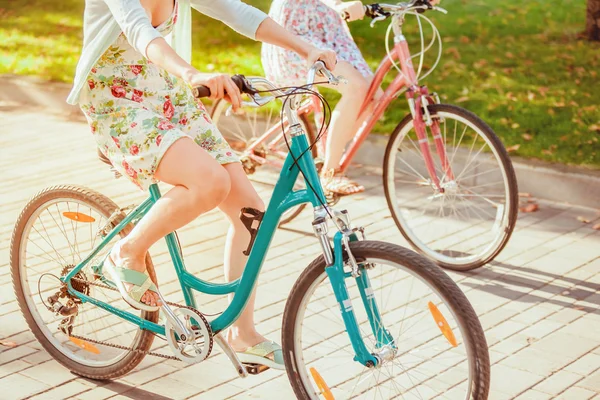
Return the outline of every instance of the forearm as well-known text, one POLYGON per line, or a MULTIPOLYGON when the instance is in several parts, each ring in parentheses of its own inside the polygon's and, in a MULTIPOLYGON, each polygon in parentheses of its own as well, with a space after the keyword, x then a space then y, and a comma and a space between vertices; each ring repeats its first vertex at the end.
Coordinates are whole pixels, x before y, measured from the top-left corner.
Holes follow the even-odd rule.
POLYGON ((305 59, 313 48, 311 45, 300 38, 290 33, 270 18, 267 18, 261 23, 256 32, 256 38, 257 40, 290 50, 297 53, 305 59))
POLYGON ((170 73, 189 82, 192 75, 198 74, 198 71, 177 54, 175 50, 169 45, 163 37, 155 39, 149 43, 146 49, 146 53, 147 57, 151 62, 164 69, 170 73))

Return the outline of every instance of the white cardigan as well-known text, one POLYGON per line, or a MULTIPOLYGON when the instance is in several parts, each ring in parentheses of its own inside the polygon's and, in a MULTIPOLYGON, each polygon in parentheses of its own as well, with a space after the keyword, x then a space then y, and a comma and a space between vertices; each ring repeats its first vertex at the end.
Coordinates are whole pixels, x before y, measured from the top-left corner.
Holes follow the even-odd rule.
MULTIPOLYGON (((87 77, 92 68, 106 50, 118 37, 123 32, 132 46, 141 54, 145 55, 148 44, 161 35, 152 25, 147 13, 138 0, 86 0, 84 15, 84 36, 82 53, 77 65, 74 85, 67 99, 68 104, 77 104, 80 92, 86 82, 87 77)), ((178 21, 174 28, 171 44, 180 55, 189 62, 191 58, 191 7, 208 16, 223 22, 238 32, 250 38, 255 39, 256 31, 267 15, 261 11, 238 0, 178 0, 178 21)))

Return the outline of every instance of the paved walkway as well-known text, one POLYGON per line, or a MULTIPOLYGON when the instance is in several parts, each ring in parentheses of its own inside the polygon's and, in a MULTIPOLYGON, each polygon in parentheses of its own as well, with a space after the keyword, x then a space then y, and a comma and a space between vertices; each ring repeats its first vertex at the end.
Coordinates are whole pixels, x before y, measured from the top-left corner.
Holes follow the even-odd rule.
MULTIPOLYGON (((450 273, 474 305, 485 329, 493 364, 491 399, 600 399, 600 232, 591 229, 600 219, 598 211, 541 201, 539 212, 520 215, 515 233, 508 246, 493 264, 466 274, 450 273), (584 224, 579 217, 592 221, 584 224)), ((220 399, 231 398, 290 399, 294 397, 284 374, 268 371, 255 377, 240 380, 218 349, 205 363, 190 366, 149 357, 131 374, 115 382, 95 382, 76 377, 55 362, 40 346, 27 328, 15 301, 10 277, 8 248, 15 219, 29 197, 40 189, 54 184, 69 183, 85 185, 106 194, 121 205, 132 204, 143 197, 122 180, 114 181, 107 170, 96 159, 92 139, 85 125, 38 114, 0 109, 0 166, 5 178, 0 194, 0 340, 17 343, 13 349, 0 345, 0 398, 60 399, 65 398, 90 399, 120 398, 131 399, 220 399)), ((260 331, 277 340, 280 336, 281 317, 287 295, 298 274, 319 251, 306 218, 300 218, 285 229, 279 230, 261 277, 257 311, 260 331)), ((222 245, 226 226, 214 211, 199 219, 181 232, 188 265, 202 277, 220 279, 222 245)), ((386 207, 377 171, 363 170, 359 178, 368 188, 367 192, 344 202, 356 222, 366 226, 370 237, 405 244, 392 221, 386 207)), ((161 282, 172 281, 172 270, 164 265, 167 255, 162 245, 151 251, 161 282)), ((267 196, 266 187, 258 186, 262 194, 267 196)))

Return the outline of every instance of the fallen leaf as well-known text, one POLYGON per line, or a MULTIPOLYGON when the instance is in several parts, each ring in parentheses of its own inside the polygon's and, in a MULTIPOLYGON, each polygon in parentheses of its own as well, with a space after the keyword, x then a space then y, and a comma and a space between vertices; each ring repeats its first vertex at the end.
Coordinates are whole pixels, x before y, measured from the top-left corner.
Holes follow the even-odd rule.
POLYGON ((533 139, 533 136, 530 134, 523 134, 522 136, 524 140, 529 141, 533 139))
POLYGON ((520 127, 521 126, 517 123, 513 123, 511 126, 511 128, 516 129, 520 127))
POLYGON ((568 140, 569 139, 568 135, 563 135, 565 136, 561 136, 559 139, 560 141, 564 141, 563 142, 568 140))
POLYGON ((460 97, 454 102, 459 103, 465 102, 469 100, 469 97, 465 96, 461 96, 463 97, 460 97))
POLYGON ((581 216, 578 216, 577 219, 579 221, 586 224, 590 222, 590 220, 585 217, 581 216))
POLYGON ((520 196, 518 197, 524 197, 529 198, 533 196, 531 194, 526 192, 522 192, 522 193, 517 194, 520 196))
POLYGON ((566 290, 561 293, 561 294, 565 296, 570 294, 570 291, 568 290, 566 290))
POLYGON ((511 152, 517 151, 520 147, 520 144, 515 144, 517 145, 510 146, 506 148, 506 151, 510 153, 511 152))
POLYGON ((589 130, 592 131, 600 131, 600 125, 596 124, 591 124, 593 125, 589 126, 589 130))
POLYGON ((592 229, 596 230, 600 230, 600 223, 595 224, 592 228, 592 229))
POLYGON ((541 151, 543 154, 548 155, 553 155, 553 154, 552 150, 546 149, 545 149, 541 151))
POLYGON ((11 348, 13 348, 17 347, 17 343, 9 341, 0 340, 0 345, 11 348))
POLYGON ((576 306, 574 307, 573 308, 573 309, 578 310, 583 310, 586 308, 582 306, 576 306))
POLYGON ((539 208, 538 204, 534 203, 531 203, 519 208, 520 211, 525 213, 529 213, 538 211, 539 209, 539 208))

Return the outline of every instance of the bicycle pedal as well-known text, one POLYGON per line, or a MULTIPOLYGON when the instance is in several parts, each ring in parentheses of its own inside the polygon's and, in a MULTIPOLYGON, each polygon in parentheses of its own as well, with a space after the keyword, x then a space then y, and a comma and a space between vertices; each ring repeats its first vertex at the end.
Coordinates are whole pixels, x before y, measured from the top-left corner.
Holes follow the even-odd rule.
POLYGON ((248 373, 252 375, 257 375, 271 368, 265 365, 250 363, 242 363, 245 367, 248 373))

